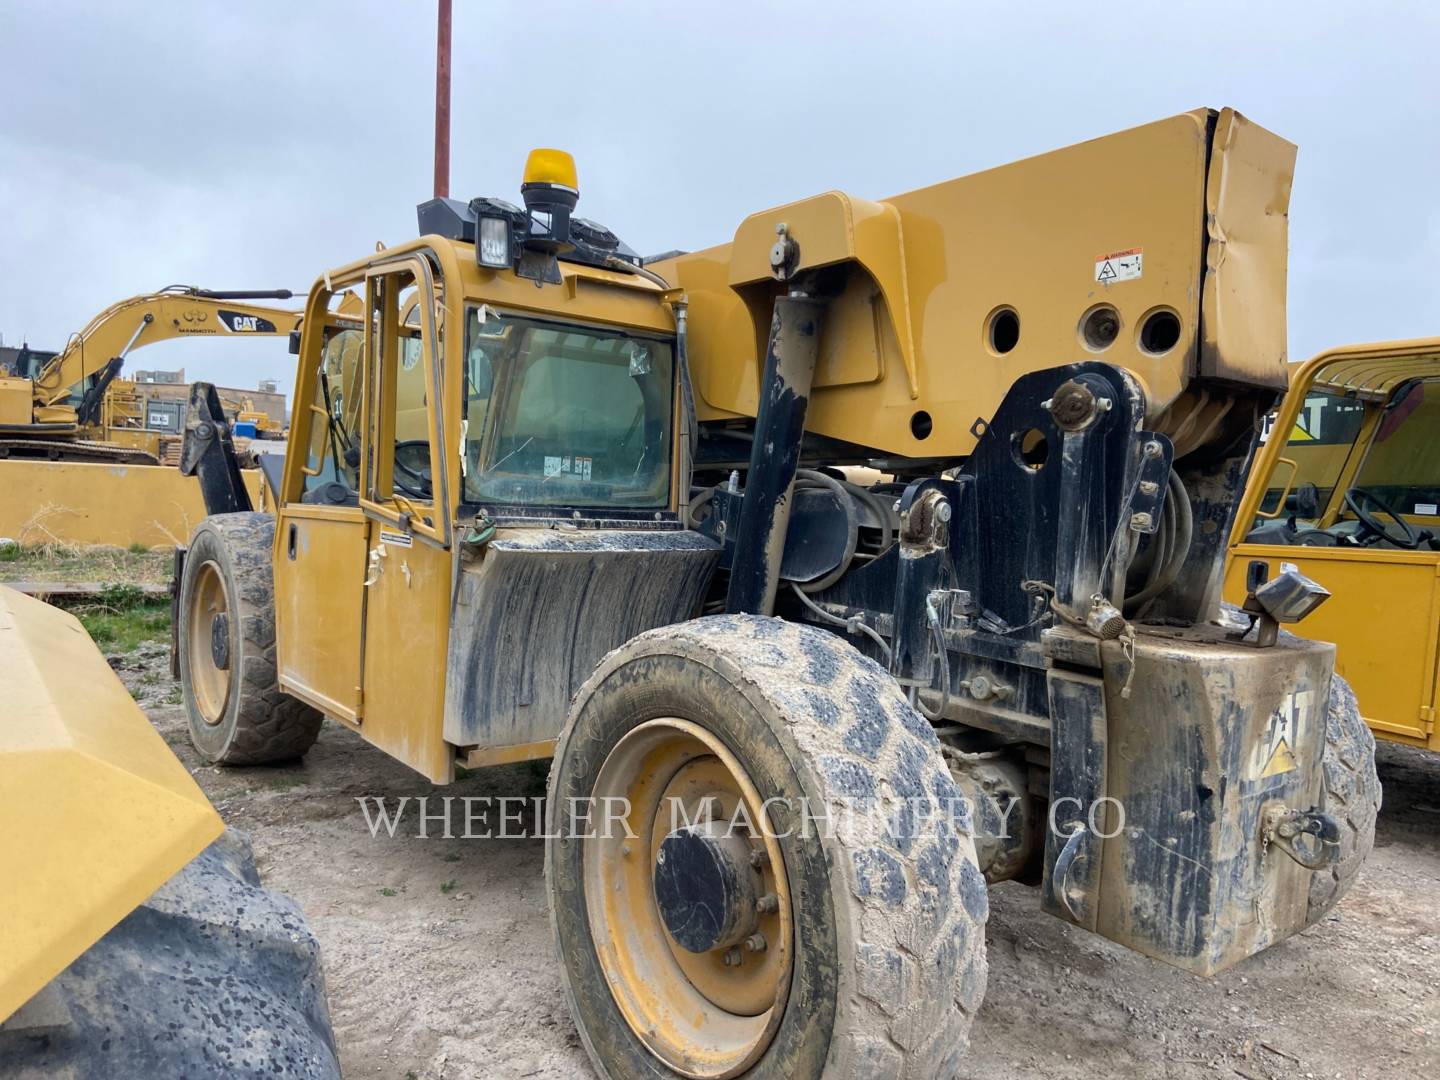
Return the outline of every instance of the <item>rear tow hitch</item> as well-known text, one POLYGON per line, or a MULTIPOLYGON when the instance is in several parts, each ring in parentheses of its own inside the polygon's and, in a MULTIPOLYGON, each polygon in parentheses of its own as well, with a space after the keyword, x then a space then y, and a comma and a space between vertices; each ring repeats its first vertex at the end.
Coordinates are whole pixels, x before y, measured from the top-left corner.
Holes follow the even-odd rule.
POLYGON ((1264 813, 1262 835, 1262 860, 1272 842, 1305 869, 1316 870, 1331 865, 1339 859, 1340 826, 1333 817, 1316 809, 1301 811, 1278 805, 1270 808, 1264 813), (1301 837, 1309 835, 1314 840, 1300 844, 1301 837))

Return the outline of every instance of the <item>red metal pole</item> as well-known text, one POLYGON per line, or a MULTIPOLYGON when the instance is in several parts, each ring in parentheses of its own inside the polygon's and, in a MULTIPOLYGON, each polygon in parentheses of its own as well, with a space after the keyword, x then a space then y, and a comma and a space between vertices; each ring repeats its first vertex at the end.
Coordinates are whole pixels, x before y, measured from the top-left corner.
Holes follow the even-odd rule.
POLYGON ((435 131, 434 193, 436 198, 449 196, 451 47, 451 0, 438 0, 435 131))

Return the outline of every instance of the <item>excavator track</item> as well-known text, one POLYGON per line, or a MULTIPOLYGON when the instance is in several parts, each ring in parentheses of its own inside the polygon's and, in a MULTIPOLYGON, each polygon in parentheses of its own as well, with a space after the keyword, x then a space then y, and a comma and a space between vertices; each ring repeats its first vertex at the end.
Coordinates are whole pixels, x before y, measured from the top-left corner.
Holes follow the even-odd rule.
POLYGON ((140 449, 122 447, 107 443, 84 440, 71 441, 0 438, 0 459, 47 460, 61 462, 80 462, 125 465, 157 465, 162 464, 156 456, 140 449))

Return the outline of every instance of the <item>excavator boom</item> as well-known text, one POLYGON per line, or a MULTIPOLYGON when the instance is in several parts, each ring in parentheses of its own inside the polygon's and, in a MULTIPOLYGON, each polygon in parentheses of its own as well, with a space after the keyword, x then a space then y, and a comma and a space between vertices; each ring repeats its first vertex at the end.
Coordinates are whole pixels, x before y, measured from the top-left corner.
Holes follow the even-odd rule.
POLYGON ((260 299, 283 300, 292 297, 289 290, 220 292, 184 287, 129 298, 110 306, 95 316, 35 377, 33 399, 36 410, 61 405, 88 376, 99 374, 109 364, 123 360, 137 347, 186 336, 251 335, 262 336, 288 334, 298 327, 301 313, 251 302, 260 299))

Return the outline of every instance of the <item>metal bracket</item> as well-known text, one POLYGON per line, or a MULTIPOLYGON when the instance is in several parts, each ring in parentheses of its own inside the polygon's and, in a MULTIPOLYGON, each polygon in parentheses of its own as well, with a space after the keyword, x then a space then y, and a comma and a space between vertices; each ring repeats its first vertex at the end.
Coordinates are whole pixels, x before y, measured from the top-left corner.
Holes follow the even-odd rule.
POLYGON ((1157 531, 1167 491, 1173 454, 1173 448, 1168 438, 1151 432, 1141 432, 1142 444, 1139 472, 1134 492, 1129 503, 1129 527, 1134 532, 1152 534, 1157 531))
POLYGON ((1281 805, 1266 809, 1262 822, 1262 853, 1273 844, 1304 868, 1313 871, 1332 865, 1340 858, 1340 827, 1334 817, 1315 808, 1303 812, 1281 805), (1301 837, 1307 835, 1315 838, 1308 851, 1297 844, 1301 837))
POLYGON ((1087 894, 1084 888, 1080 886, 1075 876, 1075 864, 1078 859, 1082 864, 1087 857, 1081 854, 1088 831, 1087 825, 1076 825, 1057 858, 1052 870, 1053 896, 1072 921, 1081 925, 1085 924, 1087 894))

